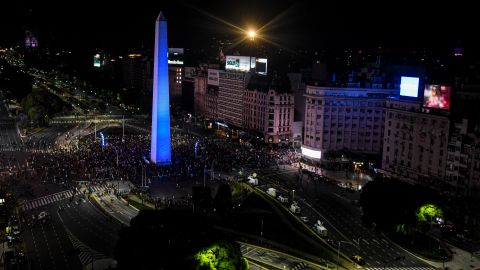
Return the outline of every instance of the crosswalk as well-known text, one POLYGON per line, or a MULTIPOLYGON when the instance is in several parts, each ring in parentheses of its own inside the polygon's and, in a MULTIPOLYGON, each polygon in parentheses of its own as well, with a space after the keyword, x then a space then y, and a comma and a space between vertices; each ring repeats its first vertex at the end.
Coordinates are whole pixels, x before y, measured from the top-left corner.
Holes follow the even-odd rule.
POLYGON ((43 206, 59 201, 65 199, 72 197, 74 191, 70 190, 66 190, 68 191, 63 191, 58 193, 52 194, 42 197, 37 198, 29 201, 23 204, 21 208, 23 211, 30 210, 43 206))
POLYGON ((424 266, 426 267, 384 267, 366 267, 365 270, 434 270, 435 268, 424 266))
POLYGON ((303 262, 301 262, 295 265, 295 266, 290 269, 295 270, 299 270, 304 269, 309 265, 303 262))
MULTIPOLYGON (((21 206, 21 210, 25 211, 35 209, 39 207, 45 206, 58 201, 71 198, 74 194, 72 190, 68 190, 64 191, 37 198, 26 202, 21 206)), ((107 186, 101 185, 97 186, 90 187, 93 192, 104 192, 107 186)))
POLYGON ((66 230, 67 234, 74 248, 74 249, 78 250, 78 256, 83 266, 87 265, 93 262, 94 261, 107 258, 106 256, 99 252, 92 249, 84 244, 77 238, 67 229, 66 230))

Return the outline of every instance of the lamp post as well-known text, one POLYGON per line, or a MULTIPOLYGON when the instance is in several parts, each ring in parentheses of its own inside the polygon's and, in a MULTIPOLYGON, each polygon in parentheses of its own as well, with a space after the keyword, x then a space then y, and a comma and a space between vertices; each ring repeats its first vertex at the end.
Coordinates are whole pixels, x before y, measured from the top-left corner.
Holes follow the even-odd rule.
POLYGON ((124 141, 124 129, 125 125, 124 127, 125 121, 124 115, 121 117, 123 118, 122 121, 122 144, 124 141))
POLYGON ((354 245, 350 242, 348 241, 344 241, 340 240, 338 241, 337 254, 337 270, 338 270, 339 263, 339 259, 340 247, 341 243, 351 244, 354 245))
POLYGON ((263 218, 261 218, 261 229, 260 236, 263 237, 263 218))
POLYGON ((294 198, 295 190, 292 190, 292 204, 294 202, 294 198))

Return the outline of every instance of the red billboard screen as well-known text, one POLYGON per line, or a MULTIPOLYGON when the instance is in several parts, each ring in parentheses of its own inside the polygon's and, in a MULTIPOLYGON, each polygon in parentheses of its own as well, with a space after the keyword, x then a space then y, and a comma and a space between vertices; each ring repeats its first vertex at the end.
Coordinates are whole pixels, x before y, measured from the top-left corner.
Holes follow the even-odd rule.
POLYGON ((436 108, 440 109, 449 110, 450 108, 450 104, 451 88, 450 86, 436 85, 425 85, 423 106, 427 108, 436 108))

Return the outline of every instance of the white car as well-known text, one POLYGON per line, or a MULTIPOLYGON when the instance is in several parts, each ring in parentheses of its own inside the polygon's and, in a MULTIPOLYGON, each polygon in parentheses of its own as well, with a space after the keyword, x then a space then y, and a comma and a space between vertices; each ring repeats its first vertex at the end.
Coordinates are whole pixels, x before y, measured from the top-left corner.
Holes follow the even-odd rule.
POLYGON ((47 217, 48 215, 48 213, 44 211, 40 212, 38 215, 38 219, 41 220, 47 217))
POLYGON ((301 220, 306 223, 309 221, 308 217, 304 216, 303 216, 299 218, 301 219, 301 220))

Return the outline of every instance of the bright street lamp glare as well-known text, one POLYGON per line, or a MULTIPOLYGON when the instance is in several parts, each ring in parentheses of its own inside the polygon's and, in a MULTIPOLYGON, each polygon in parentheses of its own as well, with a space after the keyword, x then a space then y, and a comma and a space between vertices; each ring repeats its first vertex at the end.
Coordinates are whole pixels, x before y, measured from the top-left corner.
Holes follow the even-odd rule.
POLYGON ((252 30, 248 31, 248 37, 252 40, 255 38, 256 34, 256 32, 252 30))

